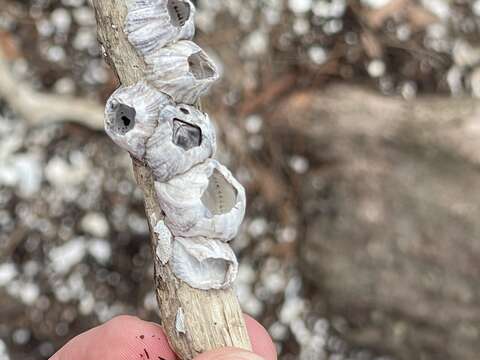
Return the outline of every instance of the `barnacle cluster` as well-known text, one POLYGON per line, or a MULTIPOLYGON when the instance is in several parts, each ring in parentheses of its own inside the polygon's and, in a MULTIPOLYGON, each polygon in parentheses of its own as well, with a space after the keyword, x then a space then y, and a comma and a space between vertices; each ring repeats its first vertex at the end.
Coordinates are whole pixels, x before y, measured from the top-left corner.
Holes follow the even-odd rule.
POLYGON ((235 255, 228 244, 237 234, 245 213, 246 199, 244 189, 227 168, 212 158, 216 150, 215 128, 208 115, 195 106, 201 96, 205 94, 219 77, 215 64, 201 48, 191 40, 194 34, 194 5, 188 0, 131 0, 128 5, 128 11, 124 30, 129 41, 146 63, 144 80, 132 86, 121 87, 112 94, 106 105, 105 130, 115 143, 129 152, 133 157, 144 162, 152 169, 157 197, 166 217, 153 228, 158 238, 157 256, 163 264, 170 262, 175 275, 196 289, 219 289, 229 287, 237 275, 238 265, 235 255))

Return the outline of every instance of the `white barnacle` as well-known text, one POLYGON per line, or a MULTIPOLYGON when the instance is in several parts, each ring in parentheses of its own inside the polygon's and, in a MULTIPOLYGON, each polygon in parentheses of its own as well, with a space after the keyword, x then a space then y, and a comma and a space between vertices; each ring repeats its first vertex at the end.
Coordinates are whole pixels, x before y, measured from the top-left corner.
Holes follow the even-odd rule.
POLYGON ((156 255, 162 264, 165 265, 170 259, 172 251, 172 235, 170 231, 165 224, 163 220, 161 220, 154 226, 154 231, 157 236, 157 243, 155 251, 156 255))
POLYGON ((175 236, 187 237, 202 236, 212 239, 218 239, 224 241, 229 241, 237 234, 245 213, 246 200, 244 188, 233 176, 228 169, 215 160, 209 159, 185 173, 177 176, 165 183, 155 182, 155 188, 159 202, 166 215, 165 223, 175 236))
POLYGON ((145 56, 166 45, 184 39, 189 39, 193 38, 195 30, 194 23, 194 18, 195 8, 191 1, 187 0, 131 0, 127 2, 128 9, 125 26, 125 31, 129 41, 136 49, 139 54, 145 56))
POLYGON ((166 106, 160 113, 158 124, 153 134, 146 144, 147 148, 145 158, 147 163, 152 170, 156 181, 164 182, 179 174, 184 173, 196 165, 204 161, 208 158, 214 155, 216 148, 216 142, 215 129, 207 114, 204 113, 191 106, 182 104, 175 106, 166 106))
POLYGON ((143 159, 145 152, 147 139, 153 134, 154 130, 157 125, 159 112, 165 105, 173 103, 169 97, 146 84, 145 82, 140 82, 132 86, 119 88, 112 94, 107 102, 105 112, 105 129, 107 133, 116 144, 126 150, 133 156, 138 159, 143 159))
POLYGON ((228 288, 232 284, 236 277, 238 270, 238 263, 235 255, 229 245, 218 240, 207 239, 201 237, 187 238, 177 237, 174 242, 173 253, 171 263, 172 270, 176 276, 194 288, 205 290, 214 289, 221 289, 228 288))
POLYGON ((178 103, 194 104, 200 96, 204 95, 210 88, 213 83, 220 77, 217 68, 213 62, 203 50, 197 45, 190 41, 180 41, 160 49, 144 57, 147 65, 146 72, 146 76, 151 84, 161 91, 169 95, 178 103))

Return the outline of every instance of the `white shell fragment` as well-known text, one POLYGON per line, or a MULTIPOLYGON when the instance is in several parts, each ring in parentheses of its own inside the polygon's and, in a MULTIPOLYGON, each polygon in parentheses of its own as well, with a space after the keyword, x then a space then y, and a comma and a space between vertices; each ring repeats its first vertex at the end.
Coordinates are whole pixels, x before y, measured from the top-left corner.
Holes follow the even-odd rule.
POLYGON ((146 76, 150 83, 159 90, 169 95, 178 103, 194 104, 197 100, 209 90, 211 86, 219 77, 218 71, 214 63, 202 49, 194 43, 190 41, 181 41, 160 49, 153 53, 146 56, 144 61, 147 63, 146 76))
POLYGON ((155 225, 154 231, 157 235, 158 239, 156 249, 156 255, 164 266, 170 259, 172 251, 172 235, 170 231, 162 220, 155 225))
POLYGON ((180 307, 179 307, 176 314, 175 323, 175 328, 177 332, 181 334, 185 334, 186 333, 185 320, 183 309, 180 307))
POLYGON ((234 253, 228 244, 222 242, 217 240, 206 239, 201 237, 193 238, 187 238, 177 237, 174 242, 173 253, 171 264, 172 270, 176 276, 194 288, 206 290, 213 289, 222 289, 227 288, 232 284, 236 277, 238 270, 238 263, 234 253))
POLYGON ((158 121, 159 110, 164 106, 172 103, 168 96, 154 89, 142 81, 132 86, 118 88, 110 97, 107 102, 105 112, 105 130, 110 137, 116 144, 129 152, 137 159, 143 159, 145 152, 145 144, 147 140, 153 133, 158 121))
POLYGON ((246 200, 244 188, 233 176, 228 169, 215 160, 209 159, 203 163, 194 167, 186 173, 179 175, 164 183, 154 182, 159 202, 166 215, 165 223, 175 236, 188 237, 202 236, 212 239, 219 239, 223 241, 229 241, 237 234, 245 213, 246 200))
POLYGON ((129 41, 136 49, 139 54, 145 56, 166 45, 184 39, 189 39, 193 38, 195 30, 194 21, 195 8, 191 1, 185 0, 137 0, 128 2, 128 11, 126 19, 125 30, 129 41))
POLYGON ((176 107, 172 106, 167 106, 160 112, 159 123, 152 136, 147 143, 146 162, 152 170, 156 181, 164 182, 179 174, 184 173, 196 165, 204 161, 208 158, 214 155, 216 148, 216 140, 215 129, 207 114, 204 113, 191 106, 181 104, 176 107))

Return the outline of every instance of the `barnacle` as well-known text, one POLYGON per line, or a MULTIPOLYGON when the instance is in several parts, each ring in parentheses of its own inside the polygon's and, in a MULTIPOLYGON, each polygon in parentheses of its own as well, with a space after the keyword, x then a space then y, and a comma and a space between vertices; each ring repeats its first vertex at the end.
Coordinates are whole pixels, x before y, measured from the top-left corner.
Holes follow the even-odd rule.
POLYGON ((143 159, 145 152, 145 144, 148 138, 152 135, 157 124, 159 112, 165 106, 172 103, 169 97, 146 84, 145 82, 140 82, 132 86, 119 88, 112 94, 107 102, 105 112, 105 129, 108 134, 116 144, 128 151, 137 159, 143 159))
POLYGON ((229 287, 233 283, 238 271, 238 263, 234 253, 229 245, 217 240, 208 239, 200 237, 188 238, 176 237, 174 243, 171 264, 172 270, 176 276, 194 288, 206 290, 213 289, 221 289, 229 287))
POLYGON ((129 2, 125 28, 125 32, 130 42, 141 55, 145 56, 166 45, 182 39, 191 39, 194 34, 194 19, 195 7, 189 0, 137 0, 129 2))
POLYGON ((153 172, 155 180, 163 182, 167 181, 176 175, 186 172, 196 165, 204 161, 215 153, 216 147, 216 142, 215 129, 207 114, 204 113, 191 106, 182 104, 175 106, 166 106, 160 113, 157 127, 146 144, 147 148, 145 159, 153 172))
POLYGON ((246 199, 244 189, 227 169, 216 160, 208 159, 207 161, 194 167, 186 173, 176 176, 167 182, 155 182, 155 188, 159 202, 166 215, 165 223, 175 236, 188 237, 202 236, 212 239, 218 239, 224 241, 229 241, 237 234, 245 213, 246 199))
MULTIPOLYGON (((166 217, 155 224, 156 244, 155 255, 163 265, 169 263, 174 274, 189 285, 198 289, 223 289, 232 285, 238 271, 238 265, 235 255, 227 242, 236 236, 245 214, 246 200, 244 188, 223 165, 211 158, 216 150, 215 128, 207 115, 195 107, 199 98, 206 93, 219 77, 217 67, 201 48, 189 40, 193 37, 195 8, 190 0, 131 0, 127 2, 128 11, 124 29, 129 41, 145 62, 145 81, 129 87, 122 87, 113 94, 107 103, 105 128, 109 136, 119 145, 144 162, 152 170, 157 198, 166 217)), ((178 309, 176 320, 178 331, 184 332, 182 309, 178 309)))
POLYGON ((217 69, 214 63, 202 49, 193 42, 185 40, 175 43, 149 54, 145 58, 145 62, 147 63, 146 76, 149 82, 159 90, 169 95, 177 102, 189 104, 194 104, 197 100, 209 90, 211 86, 219 77, 217 69))

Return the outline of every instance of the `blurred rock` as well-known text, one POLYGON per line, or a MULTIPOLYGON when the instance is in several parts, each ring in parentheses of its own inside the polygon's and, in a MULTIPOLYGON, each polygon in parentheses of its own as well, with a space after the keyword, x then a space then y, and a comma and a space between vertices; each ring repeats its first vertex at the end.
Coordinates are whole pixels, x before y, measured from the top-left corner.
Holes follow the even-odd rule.
POLYGON ((304 276, 310 280, 314 304, 326 303, 329 318, 340 316, 347 319, 349 325, 342 329, 342 335, 354 344, 391 353, 399 359, 454 359, 475 360, 480 352, 480 284, 480 242, 480 183, 479 179, 480 139, 478 121, 480 105, 473 99, 421 98, 412 102, 379 96, 361 88, 334 85, 323 92, 308 92, 292 96, 276 112, 286 119, 287 129, 278 130, 302 139, 313 168, 307 175, 302 175, 300 204, 305 224, 305 233, 300 245, 300 263, 304 276))
POLYGON ((102 238, 108 236, 109 232, 109 225, 106 218, 102 213, 90 212, 83 217, 81 221, 81 227, 83 231, 94 236, 102 238))

